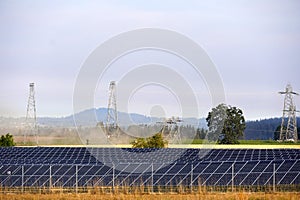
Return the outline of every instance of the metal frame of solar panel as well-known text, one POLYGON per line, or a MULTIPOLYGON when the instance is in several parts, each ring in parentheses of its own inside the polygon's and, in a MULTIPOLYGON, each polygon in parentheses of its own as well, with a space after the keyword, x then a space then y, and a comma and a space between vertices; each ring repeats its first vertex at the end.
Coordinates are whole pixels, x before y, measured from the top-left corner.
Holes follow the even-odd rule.
POLYGON ((0 148, 0 186, 15 187, 29 187, 33 186, 42 187, 108 186, 129 185, 175 186, 182 185, 192 186, 205 185, 223 186, 260 185, 300 184, 300 149, 181 149, 172 148, 162 149, 99 148, 45 147, 13 147, 9 148, 0 148))

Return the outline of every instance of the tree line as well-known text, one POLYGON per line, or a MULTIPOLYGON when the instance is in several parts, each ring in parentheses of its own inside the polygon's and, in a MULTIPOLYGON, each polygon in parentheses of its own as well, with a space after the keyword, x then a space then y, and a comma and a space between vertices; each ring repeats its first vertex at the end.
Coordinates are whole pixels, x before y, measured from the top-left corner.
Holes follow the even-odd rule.
MULTIPOLYGON (((244 136, 246 140, 277 140, 278 136, 278 128, 280 133, 280 127, 282 119, 283 118, 272 118, 270 119, 264 119, 252 121, 248 121, 246 124, 247 126, 244 132, 244 136)), ((300 124, 300 119, 298 116, 297 121, 298 127, 300 124)), ((300 127, 297 128, 299 136, 299 133, 300 127)))

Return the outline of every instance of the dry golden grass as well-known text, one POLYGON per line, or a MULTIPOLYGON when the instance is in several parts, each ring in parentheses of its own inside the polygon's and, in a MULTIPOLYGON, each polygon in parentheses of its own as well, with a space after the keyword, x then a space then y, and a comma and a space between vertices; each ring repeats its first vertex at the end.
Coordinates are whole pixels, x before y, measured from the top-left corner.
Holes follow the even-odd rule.
POLYGON ((105 200, 154 200, 158 199, 165 200, 191 200, 195 199, 220 200, 232 199, 233 200, 268 200, 296 200, 300 199, 300 192, 292 192, 270 193, 257 192, 255 193, 242 192, 232 193, 231 192, 225 193, 219 193, 210 192, 212 193, 188 194, 90 194, 86 193, 78 194, 68 194, 64 193, 58 194, 0 194, 0 199, 3 200, 49 200, 53 199, 58 200, 79 200, 83 199, 90 200, 94 200, 98 199, 105 200))

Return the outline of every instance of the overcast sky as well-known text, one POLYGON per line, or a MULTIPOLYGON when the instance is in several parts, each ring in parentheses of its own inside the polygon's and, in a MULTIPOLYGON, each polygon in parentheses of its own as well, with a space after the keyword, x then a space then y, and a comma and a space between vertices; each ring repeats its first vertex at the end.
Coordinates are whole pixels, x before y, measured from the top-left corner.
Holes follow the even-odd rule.
MULTIPOLYGON (((185 35, 200 45, 206 52, 214 63, 222 79, 226 97, 226 103, 242 109, 247 120, 281 116, 283 104, 283 96, 278 95, 278 91, 284 90, 287 83, 291 83, 295 91, 300 92, 300 80, 299 76, 300 68, 300 1, 290 1, 275 0, 265 1, 173 1, 64 1, 9 1, 1 0, 0 5, 0 81, 0 116, 13 117, 25 116, 30 82, 35 82, 36 88, 37 116, 65 116, 73 113, 73 91, 77 76, 83 63, 94 49, 112 37, 123 32, 146 27, 172 30, 185 35)), ((156 63, 161 62, 170 68, 174 67, 177 72, 181 71, 195 90, 200 103, 199 117, 205 117, 212 106, 203 82, 199 84, 184 64, 169 55, 151 51, 142 53, 148 57, 144 61, 138 53, 129 55, 116 63, 99 83, 98 90, 95 91, 95 107, 107 107, 107 91, 109 80, 117 80, 128 72, 133 65, 152 62, 148 58, 153 58, 156 63), (126 70, 120 70, 120 65, 127 66, 126 70), (183 65, 188 70, 182 70, 183 65)), ((160 104, 167 116, 180 115, 180 110, 173 95, 154 85, 141 88, 132 98, 133 102, 129 106, 129 111, 149 115, 151 108, 146 107, 156 104, 160 104), (149 105, 145 103, 152 95, 161 97, 153 99, 149 105)), ((300 108, 300 96, 295 98, 296 105, 300 108)))

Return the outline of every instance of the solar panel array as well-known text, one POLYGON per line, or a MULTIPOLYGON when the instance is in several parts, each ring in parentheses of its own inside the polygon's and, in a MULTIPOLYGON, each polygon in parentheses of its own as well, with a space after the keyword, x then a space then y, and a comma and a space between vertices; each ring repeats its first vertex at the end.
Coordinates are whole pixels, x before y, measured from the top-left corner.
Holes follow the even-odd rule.
POLYGON ((82 148, 60 147, 14 147, 10 148, 0 148, 0 185, 13 187, 20 186, 49 186, 53 187, 60 186, 70 187, 81 186, 154 185, 154 186, 181 185, 195 186, 200 185, 261 185, 300 184, 300 149, 183 149, 177 148, 157 149, 104 148, 82 148))

